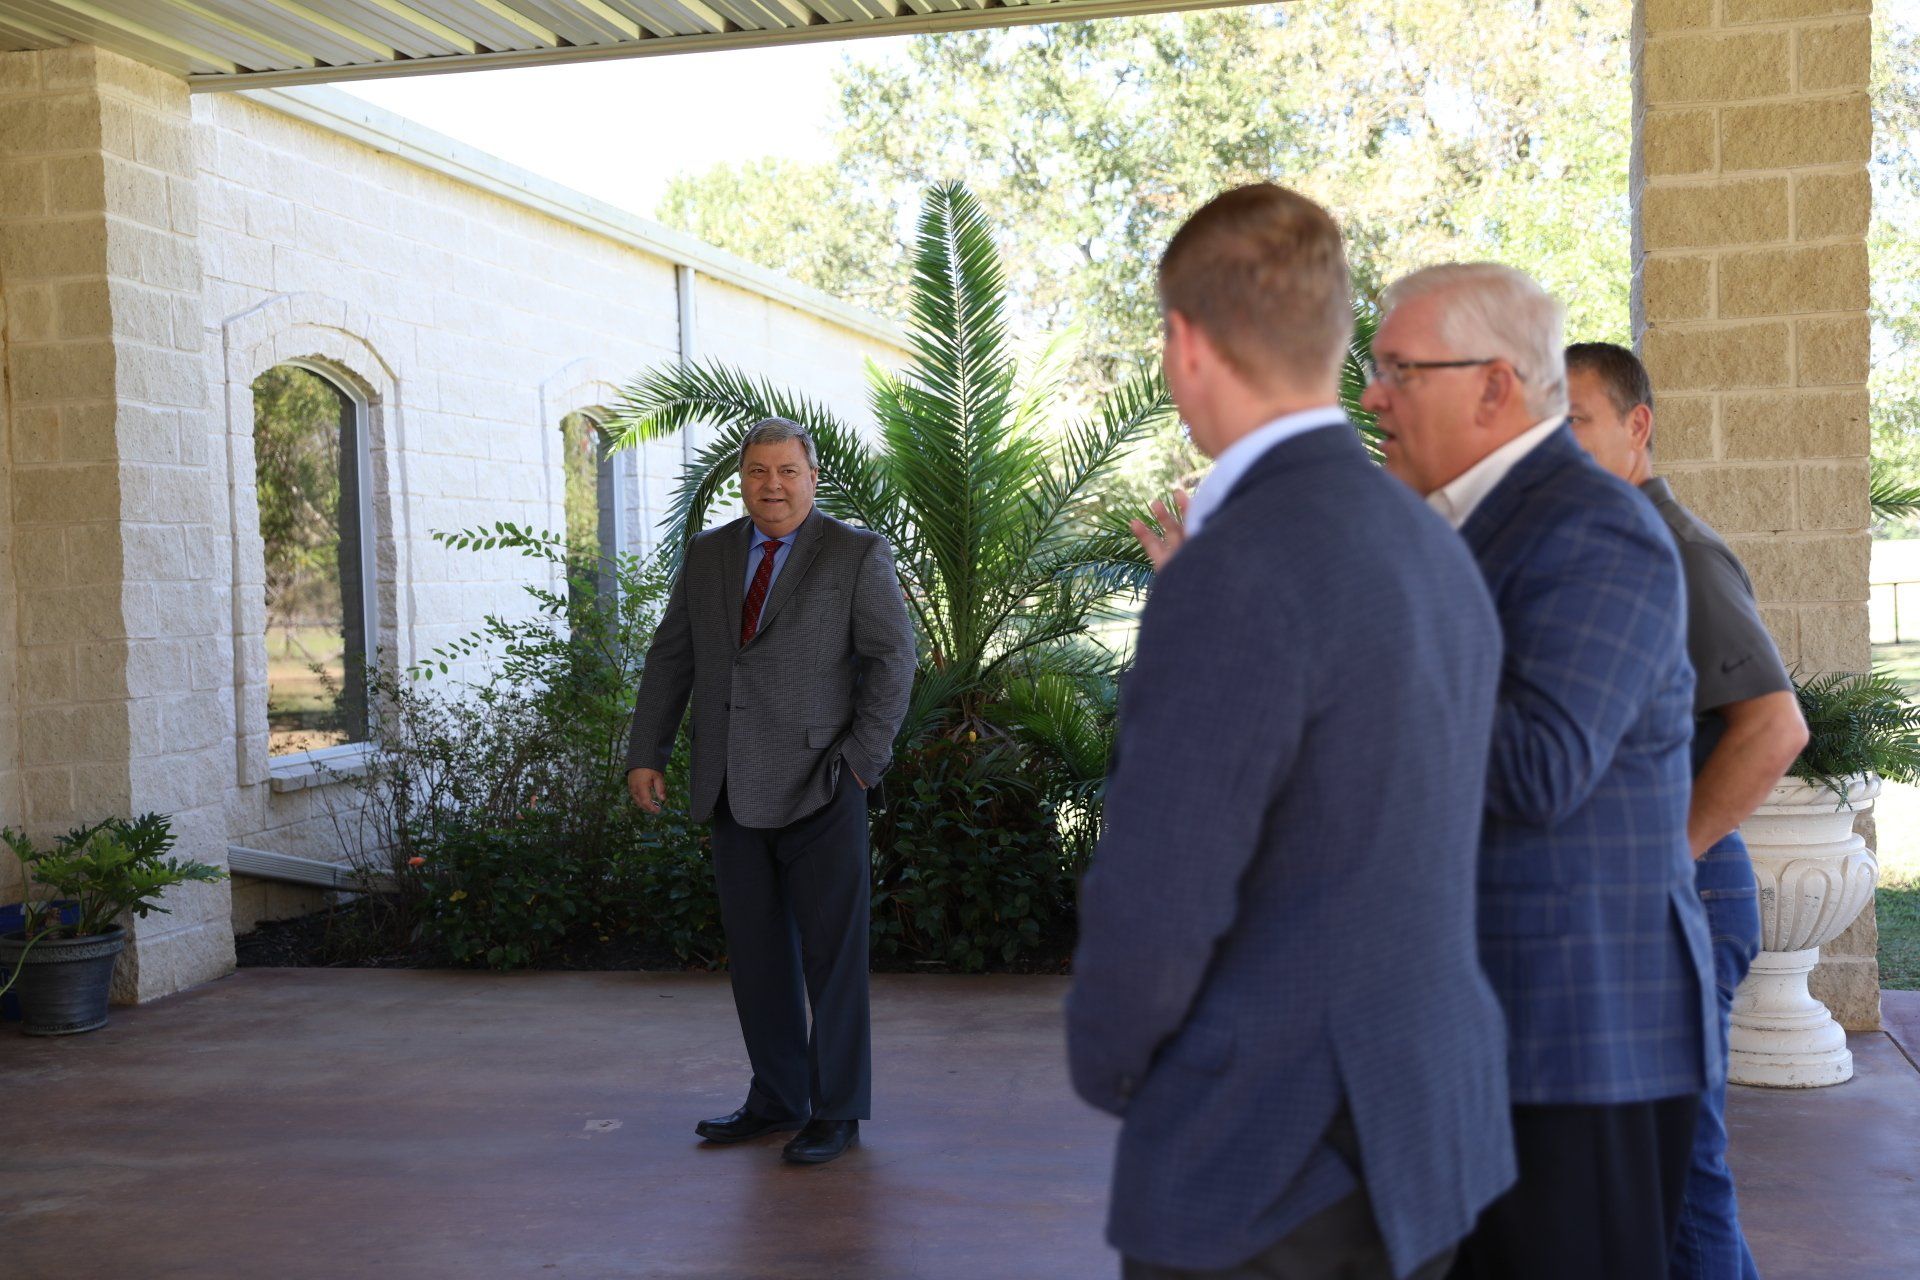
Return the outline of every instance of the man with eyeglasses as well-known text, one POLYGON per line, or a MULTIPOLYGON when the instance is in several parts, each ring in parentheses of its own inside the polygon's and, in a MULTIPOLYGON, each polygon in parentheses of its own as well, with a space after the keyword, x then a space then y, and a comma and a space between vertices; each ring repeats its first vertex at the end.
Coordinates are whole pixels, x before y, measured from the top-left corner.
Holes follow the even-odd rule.
POLYGON ((1725 1074, 1706 920, 1694 885, 1688 826, 1694 676, 1685 649, 1685 594, 1676 549, 1654 510, 1634 489, 1593 464, 1566 427, 1567 391, 1560 304, 1523 273, 1495 264, 1457 264, 1418 271, 1388 288, 1373 348, 1376 372, 1362 399, 1383 432, 1387 466, 1460 531, 1478 562, 1500 618, 1505 650, 1489 768, 1478 878, 1480 958, 1506 1013, 1518 1180, 1461 1245, 1453 1276, 1644 1280, 1667 1275, 1700 1097, 1725 1074))

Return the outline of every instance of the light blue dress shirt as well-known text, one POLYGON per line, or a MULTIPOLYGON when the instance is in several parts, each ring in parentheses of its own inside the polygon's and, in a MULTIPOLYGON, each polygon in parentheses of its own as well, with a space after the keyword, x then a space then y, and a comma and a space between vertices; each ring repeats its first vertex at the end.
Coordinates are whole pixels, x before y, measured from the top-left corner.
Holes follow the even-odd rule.
POLYGON ((763 557, 762 544, 775 541, 779 548, 774 557, 774 565, 768 585, 769 595, 790 553, 796 534, 790 533, 782 539, 775 539, 764 533, 755 525, 750 524, 751 531, 748 559, 742 591, 744 596, 750 589, 763 557))
POLYGON ((1336 405, 1328 405, 1285 415, 1249 433, 1222 452, 1191 497, 1184 524, 1187 537, 1197 536, 1207 519, 1220 506, 1237 483, 1265 453, 1283 441, 1308 430, 1324 427, 1349 425, 1343 409, 1336 405))

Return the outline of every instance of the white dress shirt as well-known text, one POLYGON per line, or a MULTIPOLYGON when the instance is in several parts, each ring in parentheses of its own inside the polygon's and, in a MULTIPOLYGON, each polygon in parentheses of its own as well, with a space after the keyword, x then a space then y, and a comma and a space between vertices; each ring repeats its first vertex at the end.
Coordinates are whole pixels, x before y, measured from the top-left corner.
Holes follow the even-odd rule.
POLYGON ((1519 462, 1565 421, 1564 415, 1557 415, 1538 424, 1491 452, 1452 481, 1426 496, 1427 503, 1457 530, 1462 527, 1480 503, 1508 474, 1519 462))
POLYGON ((1190 499, 1184 523, 1187 537, 1196 536, 1205 522, 1218 508, 1245 473, 1268 451, 1285 440, 1315 428, 1348 425, 1344 411, 1337 405, 1327 405, 1285 415, 1250 432, 1221 453, 1190 499))

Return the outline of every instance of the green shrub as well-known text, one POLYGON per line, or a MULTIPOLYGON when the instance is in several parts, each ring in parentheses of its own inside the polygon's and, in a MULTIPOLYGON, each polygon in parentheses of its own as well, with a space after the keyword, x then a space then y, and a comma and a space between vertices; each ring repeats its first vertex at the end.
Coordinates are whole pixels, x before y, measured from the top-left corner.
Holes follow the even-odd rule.
POLYGON ((537 609, 524 618, 487 617, 479 629, 406 672, 372 672, 377 707, 370 758, 355 782, 365 801, 358 825, 346 834, 360 864, 392 890, 372 908, 376 924, 360 942, 369 952, 426 948, 434 958, 455 964, 515 968, 540 963, 567 949, 643 933, 659 937, 683 962, 712 964, 721 953, 711 882, 698 834, 685 816, 685 751, 678 752, 667 813, 649 817, 632 806, 625 783, 627 734, 640 668, 669 584, 665 569, 627 556, 611 567, 584 563, 561 538, 505 524, 435 537, 455 550, 509 550, 547 563, 566 588, 528 587, 537 609), (460 665, 480 665, 479 678, 462 678, 460 665), (617 589, 601 591, 597 579, 609 572, 617 589))
MULTIPOLYGON (((709 836, 688 818, 684 808, 668 808, 646 825, 633 853, 631 882, 634 900, 641 904, 646 925, 654 938, 684 964, 715 968, 724 963, 726 948, 711 860, 709 836)), ((675 776, 685 782, 684 766, 675 776)))
POLYGON ((1009 742, 990 743, 973 734, 957 740, 934 734, 905 751, 887 781, 890 803, 874 826, 873 952, 878 958, 936 962, 975 972, 989 967, 1043 964, 1058 959, 1060 935, 1072 913, 1073 870, 1063 852, 1053 809, 1029 775, 1028 754, 1009 742))
POLYGON ((569 859, 544 822, 529 821, 513 828, 444 826, 434 834, 435 852, 422 879, 422 938, 435 952, 456 964, 511 969, 533 965, 580 933, 595 915, 596 899, 591 874, 569 859))

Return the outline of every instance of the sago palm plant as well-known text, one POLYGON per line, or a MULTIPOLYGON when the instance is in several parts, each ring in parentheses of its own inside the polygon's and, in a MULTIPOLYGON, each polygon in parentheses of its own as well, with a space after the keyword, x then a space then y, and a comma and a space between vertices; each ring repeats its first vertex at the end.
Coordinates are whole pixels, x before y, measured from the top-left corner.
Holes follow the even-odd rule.
POLYGON ((1006 327, 1004 278, 988 221, 970 193, 958 183, 938 186, 926 197, 915 244, 909 329, 911 359, 900 374, 869 365, 870 406, 878 430, 876 444, 809 396, 717 363, 661 366, 624 388, 609 428, 622 449, 705 421, 719 433, 685 470, 668 513, 668 543, 677 549, 704 527, 712 504, 735 473, 741 438, 754 421, 777 415, 805 425, 815 437, 822 467, 816 502, 826 512, 887 537, 921 641, 921 668, 906 732, 942 726, 952 733, 1012 728, 1004 703, 1010 689, 1051 672, 1071 678, 1107 674, 1113 655, 1080 640, 1115 596, 1144 582, 1144 564, 1124 529, 1097 523, 1090 506, 1123 454, 1169 419, 1171 406, 1157 371, 1141 374, 1113 391, 1086 420, 1058 426, 1059 381, 1042 374, 1022 383, 1006 327))

